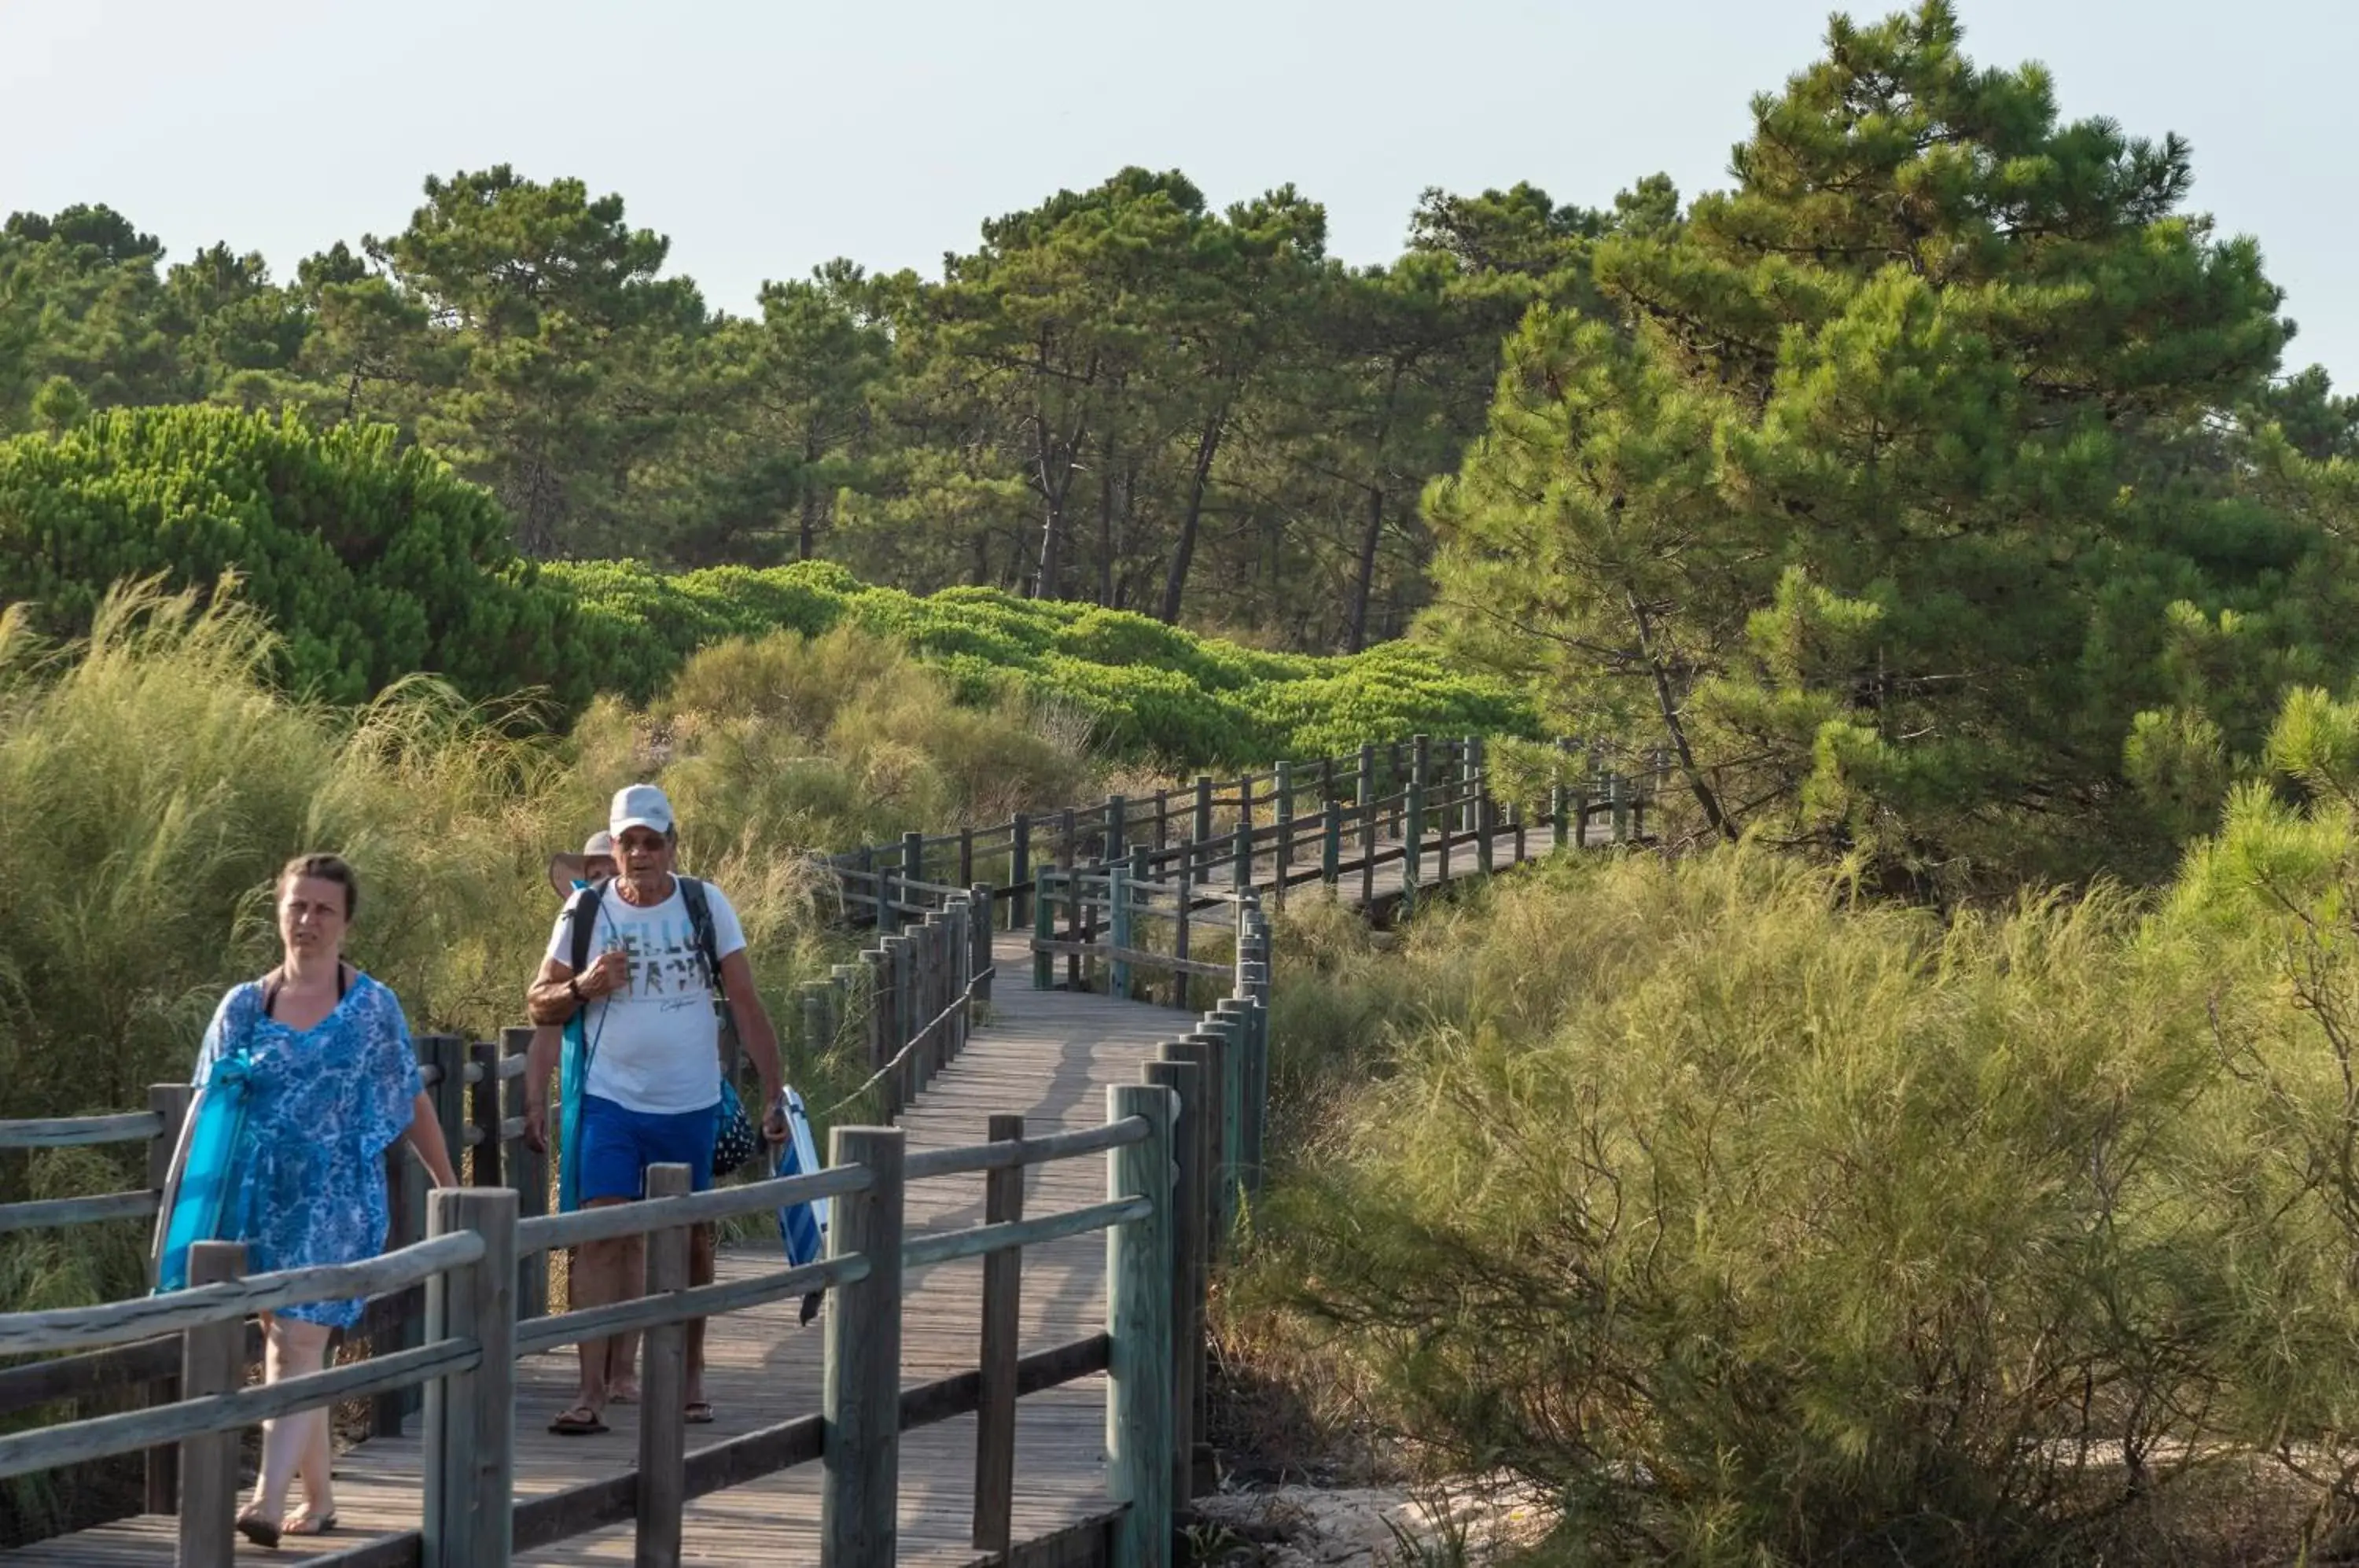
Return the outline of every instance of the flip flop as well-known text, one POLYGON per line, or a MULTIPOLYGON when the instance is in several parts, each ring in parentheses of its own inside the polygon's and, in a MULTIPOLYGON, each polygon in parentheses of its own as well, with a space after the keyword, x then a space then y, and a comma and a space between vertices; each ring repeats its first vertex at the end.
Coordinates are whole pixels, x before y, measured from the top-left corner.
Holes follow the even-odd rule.
POLYGON ((266 1549, 275 1549, 278 1546, 282 1533, 281 1527, 260 1515, 241 1513, 234 1520, 234 1528, 249 1541, 266 1549))
POLYGON ((321 1536, 334 1532, 338 1527, 338 1515, 332 1510, 321 1516, 300 1514, 282 1524, 282 1534, 288 1536, 321 1536))
POLYGON ((585 1405, 577 1404, 563 1411, 549 1423, 549 1432, 560 1435, 603 1435, 610 1430, 597 1412, 585 1405))
POLYGON ((683 1419, 687 1424, 712 1424, 714 1420, 713 1407, 710 1401, 690 1401, 684 1407, 683 1419))

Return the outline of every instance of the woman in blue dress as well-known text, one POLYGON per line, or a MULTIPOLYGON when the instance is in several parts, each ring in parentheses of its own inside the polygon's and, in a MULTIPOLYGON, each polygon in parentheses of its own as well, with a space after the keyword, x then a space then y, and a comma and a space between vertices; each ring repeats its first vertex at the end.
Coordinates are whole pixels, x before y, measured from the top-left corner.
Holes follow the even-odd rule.
MULTIPOLYGON (((245 1243, 248 1273, 359 1261, 381 1252, 389 1225, 383 1153, 406 1137, 438 1185, 457 1183, 431 1102, 425 1094, 404 1017, 393 992, 342 961, 342 946, 358 896, 351 866, 333 855, 314 855, 290 861, 277 878, 277 909, 284 961, 270 975, 230 990, 206 1033, 195 1076, 201 1086, 228 1061, 247 1075, 245 1120, 223 1235, 245 1243)), ((328 1410, 316 1408, 265 1423, 261 1468, 252 1499, 236 1521, 242 1534, 273 1547, 283 1534, 320 1534, 334 1528, 328 1410), (290 1481, 302 1477, 307 1506, 299 1513, 285 1513, 290 1481)), ((273 1381, 321 1369, 332 1331, 358 1324, 364 1303, 356 1299, 298 1305, 266 1316, 266 1379, 273 1381)))

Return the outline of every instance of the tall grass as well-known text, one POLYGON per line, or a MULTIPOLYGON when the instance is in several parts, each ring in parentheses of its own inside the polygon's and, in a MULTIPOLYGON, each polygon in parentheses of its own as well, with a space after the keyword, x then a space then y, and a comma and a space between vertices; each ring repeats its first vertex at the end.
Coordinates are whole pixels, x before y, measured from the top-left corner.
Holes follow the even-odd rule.
MULTIPOLYGON (((758 978, 782 1028, 796 1022, 782 996, 842 953, 810 854, 922 825, 1073 798, 1095 767, 1060 715, 1012 702, 984 712, 957 705, 944 681, 881 638, 853 629, 719 646, 690 659, 671 691, 644 710, 603 702, 563 741, 523 740, 432 682, 414 679, 357 712, 289 699, 267 681, 271 634, 251 612, 143 590, 112 596, 85 645, 43 648, 12 618, 0 624, 0 1117, 82 1114, 139 1106, 149 1083, 186 1080, 203 1025, 224 986, 276 961, 269 889, 276 868, 296 852, 332 848, 353 861, 364 888, 351 954, 400 994, 413 1029, 486 1034, 516 1020, 558 908, 544 874, 550 851, 577 848, 620 783, 652 777, 670 789, 682 816, 682 866, 722 884, 743 916, 758 978)), ((74 1237, 12 1248, 11 1305, 89 1299, 128 1284, 111 1251, 74 1237)), ((58 1154, 0 1171, 0 1199, 76 1186, 92 1156, 58 1154)))
POLYGON ((1279 932, 1277 1117, 1297 1130, 1296 1160, 1256 1221, 1261 1247, 1238 1316, 1281 1347, 1308 1384, 1363 1392, 1365 1412, 1451 1469, 1506 1467, 1556 1490, 1568 1511, 1550 1552, 1574 1563, 1713 1564, 2191 1562, 2210 1527, 2188 1499, 2248 1490, 2209 1474, 2281 1449, 2277 1481, 2315 1502, 2318 1530, 2346 1510, 2359 1293, 2349 1155, 2357 1107, 2315 1012, 2236 921, 2154 917, 2107 889, 1951 918, 1857 899, 1837 876, 1746 847, 1673 865, 1636 858, 1560 866, 1421 920, 1394 947, 1319 912, 1279 932))

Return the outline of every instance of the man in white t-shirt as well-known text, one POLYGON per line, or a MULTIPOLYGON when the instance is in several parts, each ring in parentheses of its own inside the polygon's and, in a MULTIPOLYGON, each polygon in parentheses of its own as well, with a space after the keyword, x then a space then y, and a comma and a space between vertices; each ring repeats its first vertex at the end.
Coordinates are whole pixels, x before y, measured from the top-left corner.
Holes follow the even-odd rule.
MULTIPOLYGON (((672 872, 677 836, 669 801, 655 785, 633 785, 616 793, 609 815, 617 873, 609 886, 578 890, 561 913, 527 1004, 534 1023, 564 1023, 581 1010, 588 1060, 571 1156, 579 1203, 590 1208, 643 1197, 646 1169, 660 1162, 687 1164, 694 1191, 709 1188, 720 1105, 718 1025, 711 997, 724 993, 742 1044, 762 1079, 765 1136, 776 1143, 788 1136, 777 1034, 756 992, 738 918, 723 894, 709 883, 691 887, 672 872), (578 948, 575 924, 586 915, 592 923, 586 950, 578 948), (697 904, 709 922, 710 946, 698 933, 697 904), (596 954, 576 972, 576 951, 596 954)), ((582 1245, 572 1267, 571 1299, 577 1310, 626 1299, 643 1288, 643 1237, 582 1245)), ((571 1435, 602 1433, 608 1388, 609 1340, 582 1343, 580 1398, 551 1424, 551 1431, 571 1435)), ((685 1417, 693 1423, 713 1419, 703 1388, 703 1323, 688 1325, 685 1417)), ((691 1282, 713 1279, 713 1230, 699 1225, 691 1247, 691 1282)), ((546 1083, 528 1085, 528 1124, 546 1117, 546 1083)))

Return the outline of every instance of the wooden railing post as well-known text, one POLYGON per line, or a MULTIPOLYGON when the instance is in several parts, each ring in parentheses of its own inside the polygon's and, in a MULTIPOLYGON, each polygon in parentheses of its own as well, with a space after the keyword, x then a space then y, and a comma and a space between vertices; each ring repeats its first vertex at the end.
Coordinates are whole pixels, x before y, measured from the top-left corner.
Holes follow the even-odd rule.
MULTIPOLYGON (((994 906, 993 889, 987 885, 977 883, 970 887, 971 906, 968 932, 972 946, 968 974, 975 999, 987 1002, 991 998, 995 975, 995 962, 993 953, 994 906)), ((969 1028, 973 1023, 970 1012, 969 1028)))
POLYGON ((1027 928, 1032 917, 1031 822, 1028 814, 1018 812, 1013 818, 1011 827, 1011 855, 1008 885, 1015 891, 1009 901, 1009 930, 1019 931, 1027 928))
MULTIPOLYGON (((1053 942, 1055 935, 1054 913, 1050 889, 1053 871, 1044 866, 1038 875, 1032 903, 1036 942, 1053 942)), ((1045 991, 1054 987, 1054 955, 1036 945, 1033 956, 1033 989, 1045 991)))
MULTIPOLYGON (((1005 1553, 1011 1544, 1017 1367, 1019 1356, 1022 1248, 1011 1247, 987 1255, 983 1262, 975 1475, 972 1543, 978 1552, 1005 1553)), ((991 1171, 985 1174, 985 1224, 1015 1223, 1022 1219, 1026 1169, 1019 1165, 991 1171)), ((988 1119, 988 1138, 995 1143, 1022 1139, 1026 1119, 1018 1115, 994 1114, 988 1119)))
POLYGON ((436 1236, 471 1230, 482 1236, 485 1249, 478 1261, 436 1275, 427 1283, 425 1333, 428 1340, 473 1339, 482 1349, 476 1367, 435 1379, 426 1386, 422 1428, 423 1515, 422 1530, 424 1568, 505 1568, 510 1560, 512 1538, 517 1194, 511 1189, 439 1189, 429 1199, 429 1233, 436 1236))
POLYGON ((830 1164, 861 1164, 874 1179, 867 1190, 833 1198, 826 1242, 829 1257, 864 1256, 870 1268, 864 1278, 829 1291, 823 1328, 822 1416, 825 1432, 821 1510, 821 1568, 894 1568, 897 1545, 905 1140, 903 1132, 888 1127, 838 1127, 831 1134, 830 1164))
MULTIPOLYGON (((1126 863, 1116 861, 1108 863, 1106 886, 1109 909, 1109 942, 1116 951, 1130 947, 1131 923, 1129 873, 1126 863)), ((1114 999, 1128 999, 1132 966, 1126 959, 1117 956, 1109 959, 1108 995, 1114 999)))
POLYGON ((1378 836, 1375 750, 1373 744, 1363 744, 1358 761, 1355 801, 1361 823, 1360 844, 1362 854, 1361 875, 1361 901, 1364 907, 1374 902, 1374 883, 1378 836))
POLYGON ((1108 796, 1104 806, 1102 847, 1102 859, 1110 865, 1123 858, 1127 854, 1127 801, 1124 796, 1116 794, 1108 796))
POLYGON ((475 1134, 469 1161, 468 1186, 482 1188, 497 1188, 506 1186, 501 1133, 502 1113, 499 1045, 491 1041, 465 1043, 468 1062, 476 1070, 475 1081, 466 1085, 468 1123, 475 1134))
MULTIPOLYGON (((1184 965, 1190 954, 1194 888, 1192 875, 1192 841, 1183 841, 1173 879, 1177 909, 1174 940, 1174 956, 1184 965)), ((1171 1006, 1185 1011, 1190 999, 1190 976, 1183 968, 1174 967, 1171 977, 1171 1006)))
MULTIPOLYGON (((179 1445, 180 1500, 178 1526, 178 1563, 181 1568, 228 1568, 234 1558, 241 1433, 232 1431, 184 1439, 179 1445)), ((235 1391, 244 1385, 245 1369, 245 1325, 241 1316, 183 1332, 180 1379, 182 1399, 190 1400, 235 1391)), ((190 1247, 188 1279, 190 1288, 236 1279, 245 1272, 245 1248, 242 1243, 201 1240, 190 1247)))
POLYGON ((1629 809, 1624 776, 1617 770, 1608 773, 1605 779, 1610 817, 1612 842, 1619 844, 1628 841, 1630 828, 1629 809))
MULTIPOLYGON (((681 1560, 682 1518, 686 1498, 685 1456, 686 1323, 677 1322, 647 1328, 642 1336, 641 1402, 638 1438, 635 1562, 638 1568, 677 1568, 681 1560)), ((646 1285, 650 1297, 690 1288, 690 1227, 674 1225, 647 1234, 646 1285)), ((654 1164, 647 1171, 645 1197, 651 1200, 687 1195, 692 1189, 691 1172, 685 1164, 654 1164)))
POLYGON ((1255 862, 1253 825, 1254 779, 1250 772, 1239 777, 1238 840, 1238 872, 1234 889, 1243 893, 1254 886, 1254 869, 1255 862))
POLYGON ((1172 1527, 1171 1291, 1172 1104, 1169 1091, 1149 1084, 1114 1084, 1107 1086, 1108 1119, 1143 1118, 1150 1128, 1146 1138, 1108 1151, 1109 1199, 1147 1198, 1148 1215, 1108 1228, 1106 1247, 1107 1318, 1110 1339, 1105 1445, 1109 1492, 1114 1500, 1130 1505, 1115 1523, 1110 1568, 1169 1568, 1172 1527))
POLYGON ((1190 1500, 1198 1399, 1193 1384, 1198 1364, 1195 1349, 1201 1338, 1201 1215, 1198 1212, 1201 1106, 1199 1068, 1165 1046, 1158 1060, 1142 1065, 1145 1081, 1171 1092, 1174 1115, 1172 1142, 1175 1174, 1170 1224, 1172 1499, 1176 1508, 1190 1500))
POLYGON ((1405 850, 1402 861, 1402 914, 1413 913, 1420 877, 1425 794, 1429 759, 1429 738, 1420 734, 1413 738, 1413 751, 1406 801, 1405 850))
MULTIPOLYGON (((546 1215, 550 1203, 549 1157, 546 1146, 538 1152, 520 1139, 510 1153, 519 1220, 546 1215)), ((519 1320, 547 1315, 549 1255, 538 1252, 519 1258, 516 1312, 519 1320)), ((529 1086, 526 1073, 519 1073, 506 1080, 504 1101, 507 1116, 519 1118, 526 1114, 529 1086)), ((505 1051, 510 1059, 527 1057, 534 1029, 529 1026, 516 1026, 502 1030, 505 1051)))
POLYGON ((1213 797, 1213 781, 1210 775, 1199 774, 1194 781, 1193 822, 1191 839, 1199 844, 1208 843, 1212 839, 1213 797))
POLYGON ((1194 1071, 1193 1082, 1183 1089, 1180 1160, 1183 1181, 1175 1203, 1175 1224, 1179 1239, 1178 1264, 1188 1275, 1183 1297, 1190 1304, 1190 1315, 1179 1323, 1178 1354, 1186 1358, 1183 1379, 1191 1401, 1187 1425, 1192 1436, 1190 1486, 1180 1495, 1190 1497, 1197 1487, 1213 1483, 1212 1452, 1206 1436, 1208 1411, 1207 1290, 1212 1259, 1211 1202, 1213 1192, 1212 1163, 1217 1155, 1217 1048, 1194 1035, 1160 1047, 1160 1059, 1190 1065, 1194 1071))
POLYGON ((1275 764, 1274 795, 1277 844, 1274 879, 1277 903, 1283 908, 1292 857, 1294 817, 1293 791, 1290 762, 1280 760, 1275 764))
MULTIPOLYGON (((148 1145, 147 1165, 147 1187, 160 1197, 170 1177, 171 1164, 196 1091, 190 1083, 151 1084, 148 1093, 148 1108, 160 1117, 161 1128, 148 1145)), ((177 1510, 179 1489, 179 1449, 167 1443, 145 1451, 144 1512, 167 1515, 177 1510)), ((143 1402, 149 1408, 173 1403, 177 1397, 177 1376, 154 1380, 145 1386, 143 1402)), ((150 1258, 148 1284, 155 1283, 154 1260, 150 1258)))
POLYGON ((1331 797, 1322 803, 1321 878, 1323 886, 1331 889, 1336 888, 1340 881, 1343 824, 1344 809, 1341 801, 1331 797))
MULTIPOLYGON (((924 835, 921 832, 910 831, 903 833, 900 872, 904 882, 922 883, 926 881, 924 835)), ((923 894, 913 894, 912 902, 923 902, 923 894)))

